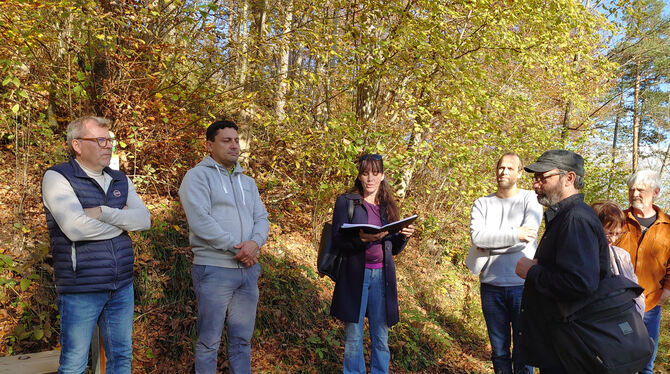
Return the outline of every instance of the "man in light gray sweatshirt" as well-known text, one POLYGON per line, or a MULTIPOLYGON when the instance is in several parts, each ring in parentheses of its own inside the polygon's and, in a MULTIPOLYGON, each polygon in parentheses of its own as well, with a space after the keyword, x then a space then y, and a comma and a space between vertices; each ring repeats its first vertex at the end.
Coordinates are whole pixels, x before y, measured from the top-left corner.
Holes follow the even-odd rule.
POLYGON ((492 348, 492 360, 495 374, 523 374, 532 373, 532 369, 517 359, 517 341, 510 355, 511 334, 510 327, 516 332, 517 328, 524 280, 515 274, 516 262, 522 257, 533 258, 536 246, 536 237, 542 215, 542 209, 534 192, 520 189, 516 185, 522 174, 522 162, 516 153, 506 153, 499 159, 496 172, 497 188, 495 193, 475 200, 471 213, 471 223, 470 227, 472 243, 488 259, 480 272, 482 308, 492 348))
POLYGON ((229 369, 232 374, 251 373, 250 352, 250 340, 253 333, 259 292, 257 283, 261 270, 258 260, 260 249, 267 239, 269 226, 268 215, 260 196, 254 179, 243 174, 243 170, 238 161, 240 150, 237 127, 233 121, 216 121, 209 126, 206 132, 206 145, 210 154, 186 173, 179 190, 179 195, 189 223, 189 238, 195 258, 191 273, 198 304, 198 337, 195 350, 195 373, 216 373, 218 350, 225 321, 228 323, 227 334, 229 369))

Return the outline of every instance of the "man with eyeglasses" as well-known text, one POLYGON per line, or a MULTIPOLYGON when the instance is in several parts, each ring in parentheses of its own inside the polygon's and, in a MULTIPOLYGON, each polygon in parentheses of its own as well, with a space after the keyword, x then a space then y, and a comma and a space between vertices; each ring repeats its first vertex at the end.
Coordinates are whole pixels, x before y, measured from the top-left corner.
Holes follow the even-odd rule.
POLYGON ((189 238, 193 254, 192 279, 198 305, 197 338, 195 345, 195 373, 217 374, 217 363, 218 351, 224 326, 227 322, 227 336, 229 369, 232 374, 251 374, 251 362, 250 341, 253 334, 259 293, 258 280, 261 270, 258 260, 261 246, 267 241, 269 226, 268 215, 253 178, 243 174, 244 170, 238 162, 240 148, 237 125, 233 121, 223 120, 212 123, 206 130, 206 146, 209 153, 203 160, 185 174, 179 190, 179 196, 189 224, 189 238))
POLYGON ((629 191, 630 208, 624 211, 626 218, 622 234, 615 244, 629 252, 639 284, 644 288, 645 302, 645 311, 643 320, 650 336, 654 340, 655 346, 651 360, 640 373, 653 373, 654 361, 657 353, 661 315, 661 308, 670 297, 670 218, 654 202, 660 193, 660 176, 652 170, 640 170, 627 178, 627 184, 629 191))
POLYGON ((536 237, 542 214, 542 209, 534 192, 517 188, 517 184, 523 173, 521 158, 515 153, 506 153, 498 160, 496 170, 497 189, 495 193, 479 198, 474 202, 471 214, 470 232, 473 245, 485 255, 479 260, 486 260, 481 269, 472 270, 479 273, 481 285, 481 303, 491 345, 491 358, 495 374, 525 374, 532 373, 532 367, 526 366, 518 353, 520 345, 515 337, 513 350, 510 354, 512 339, 511 329, 516 336, 524 280, 515 274, 515 265, 521 257, 533 258, 536 246, 536 237))
POLYGON ((127 232, 146 230, 150 228, 150 214, 135 190, 131 180, 122 172, 109 168, 113 139, 109 137, 108 120, 97 117, 82 117, 71 122, 67 128, 67 142, 70 152, 70 160, 47 169, 42 184, 43 201, 49 233, 59 310, 61 331, 60 338, 61 348, 59 373, 82 373, 85 369, 94 328, 97 323, 106 349, 108 371, 115 373, 131 373, 132 337, 132 324, 134 308, 133 279, 133 252, 131 240, 127 232))
POLYGON ((600 279, 605 276, 608 256, 608 244, 600 221, 593 210, 584 201, 584 197, 579 191, 583 186, 584 169, 582 157, 574 152, 563 150, 551 150, 542 154, 535 163, 525 167, 526 171, 534 173, 533 187, 541 204, 548 208, 545 213, 545 232, 538 246, 534 259, 520 258, 516 266, 516 274, 525 279, 521 307, 520 330, 521 353, 526 363, 539 367, 541 374, 568 373, 555 352, 561 349, 552 343, 550 325, 561 318, 558 312, 559 303, 567 303, 586 298, 597 289, 600 279))

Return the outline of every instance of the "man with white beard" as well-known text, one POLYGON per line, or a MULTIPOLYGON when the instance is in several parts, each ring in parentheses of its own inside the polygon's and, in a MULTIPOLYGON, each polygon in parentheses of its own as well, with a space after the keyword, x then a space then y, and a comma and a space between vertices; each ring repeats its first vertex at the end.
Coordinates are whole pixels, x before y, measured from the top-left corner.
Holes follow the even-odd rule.
POLYGON ((649 170, 640 170, 630 176, 627 180, 629 195, 630 208, 624 211, 626 219, 623 229, 623 233, 615 244, 629 252, 639 284, 644 288, 645 306, 644 322, 650 336, 654 341, 655 345, 654 352, 650 361, 641 373, 653 373, 654 361, 658 347, 661 313, 661 307, 670 297, 670 217, 663 212, 654 203, 660 192, 660 178, 657 172, 649 170))

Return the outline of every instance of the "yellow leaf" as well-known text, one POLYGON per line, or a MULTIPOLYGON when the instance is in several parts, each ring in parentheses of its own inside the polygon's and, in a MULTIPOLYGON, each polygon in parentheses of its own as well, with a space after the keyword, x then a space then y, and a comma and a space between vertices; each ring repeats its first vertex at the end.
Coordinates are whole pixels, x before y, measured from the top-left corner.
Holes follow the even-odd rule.
POLYGON ((157 99, 160 99, 164 96, 160 93, 156 93, 155 96, 157 99))

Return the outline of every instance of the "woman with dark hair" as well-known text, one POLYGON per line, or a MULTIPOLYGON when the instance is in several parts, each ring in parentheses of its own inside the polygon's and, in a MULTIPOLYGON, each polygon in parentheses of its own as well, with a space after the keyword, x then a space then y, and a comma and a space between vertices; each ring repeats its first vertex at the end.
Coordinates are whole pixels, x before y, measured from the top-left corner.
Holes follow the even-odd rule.
MULTIPOLYGON (((616 261, 618 260, 621 265, 622 275, 636 283, 638 282, 629 254, 626 250, 612 245, 622 234, 622 230, 626 221, 626 216, 615 202, 611 201, 595 202, 591 206, 600 220, 603 226, 609 246, 610 252, 611 267, 614 275, 620 275, 616 261)), ((644 294, 641 294, 635 298, 636 308, 644 318, 645 303, 644 294)))
POLYGON ((410 225, 391 235, 387 232, 368 234, 362 231, 352 234, 340 233, 339 228, 345 223, 382 225, 399 220, 399 212, 390 186, 385 179, 382 156, 375 154, 364 154, 358 160, 358 174, 353 187, 349 192, 338 197, 334 206, 332 240, 333 246, 339 248, 343 256, 336 283, 331 306, 331 315, 345 322, 345 348, 343 373, 366 373, 363 349, 363 339, 364 317, 368 317, 371 346, 370 373, 388 373, 389 369, 390 354, 388 346, 388 328, 398 322, 399 318, 394 260, 392 256, 401 252, 414 230, 414 226, 410 225), (348 210, 353 206, 353 216, 348 210))

